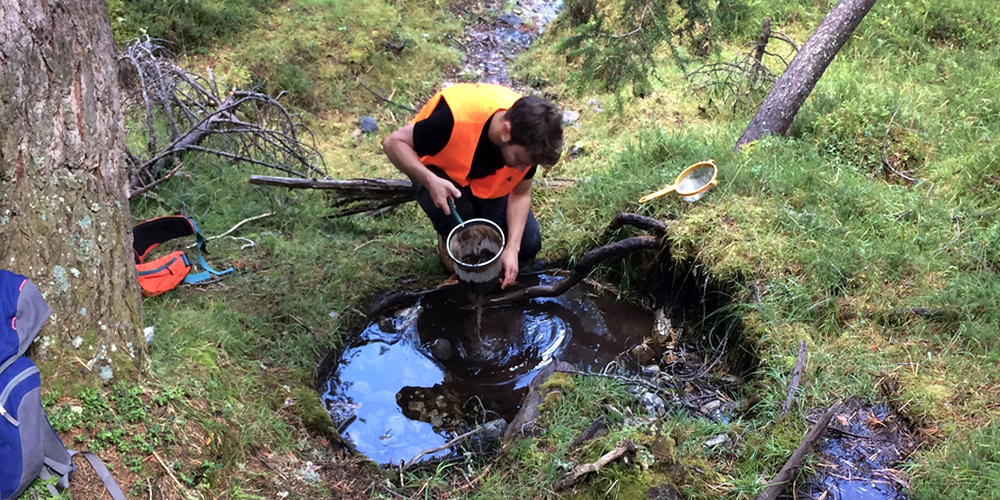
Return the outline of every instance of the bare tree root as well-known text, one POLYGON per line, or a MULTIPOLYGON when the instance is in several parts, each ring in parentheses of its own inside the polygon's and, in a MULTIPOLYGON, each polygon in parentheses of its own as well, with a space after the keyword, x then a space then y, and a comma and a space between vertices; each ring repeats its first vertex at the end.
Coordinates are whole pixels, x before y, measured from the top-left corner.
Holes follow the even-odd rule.
POLYGON ((610 231, 628 225, 656 232, 658 236, 635 236, 601 246, 586 253, 580 258, 567 276, 550 285, 537 285, 485 298, 483 306, 492 307, 507 305, 539 297, 554 297, 564 293, 588 276, 598 264, 607 258, 629 254, 639 250, 657 248, 662 245, 660 237, 666 232, 667 224, 654 218, 631 213, 618 213, 606 229, 610 231))
POLYGON ((754 42, 750 42, 744 45, 744 50, 740 52, 732 62, 723 62, 704 65, 685 75, 685 78, 692 82, 697 90, 709 89, 725 103, 731 102, 731 112, 736 113, 743 104, 745 112, 749 112, 755 109, 754 96, 765 95, 777 80, 776 74, 770 70, 764 60, 765 55, 778 59, 786 68, 788 63, 782 55, 766 50, 769 40, 777 40, 788 44, 795 53, 799 50, 796 44, 783 33, 771 30, 771 22, 769 18, 764 21, 760 37, 754 42))
POLYGON ((205 153, 224 158, 232 163, 243 163, 268 167, 296 177, 326 177, 322 167, 322 156, 315 148, 303 142, 303 137, 313 139, 310 131, 286 108, 275 98, 260 92, 231 90, 221 94, 210 68, 207 77, 189 73, 175 64, 167 50, 154 39, 143 37, 130 42, 119 56, 124 112, 128 115, 144 117, 147 140, 143 151, 127 150, 127 162, 130 168, 130 198, 153 187, 173 169, 172 163, 183 154, 191 152, 205 153), (160 137, 165 126, 167 138, 160 137))
POLYGON ((632 213, 623 213, 619 212, 608 225, 608 231, 614 231, 626 225, 628 225, 653 232, 660 236, 664 235, 669 225, 655 218, 632 213))

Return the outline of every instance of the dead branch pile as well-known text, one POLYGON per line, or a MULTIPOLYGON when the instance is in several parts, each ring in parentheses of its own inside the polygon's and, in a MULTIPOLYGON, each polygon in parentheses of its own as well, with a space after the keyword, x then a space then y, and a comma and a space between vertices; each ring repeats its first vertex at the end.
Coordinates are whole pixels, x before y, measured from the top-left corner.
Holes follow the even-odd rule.
POLYGON ((176 164, 184 153, 207 154, 226 159, 230 164, 242 163, 267 167, 298 178, 326 177, 322 167, 322 156, 314 147, 303 142, 303 138, 313 139, 311 132, 299 121, 298 117, 269 95, 260 92, 220 89, 211 69, 207 69, 208 77, 190 73, 176 65, 169 52, 154 39, 143 37, 130 42, 119 56, 119 71, 125 116, 143 122, 144 147, 128 149, 126 153, 130 172, 129 197, 145 192, 173 175, 180 168, 176 164))

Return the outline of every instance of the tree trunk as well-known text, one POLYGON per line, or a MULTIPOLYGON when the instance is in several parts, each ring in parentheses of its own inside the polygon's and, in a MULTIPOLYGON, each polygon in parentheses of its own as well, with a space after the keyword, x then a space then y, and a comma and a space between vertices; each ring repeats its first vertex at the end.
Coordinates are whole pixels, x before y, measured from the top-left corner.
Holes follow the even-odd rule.
POLYGON ((841 0, 831 11, 795 56, 764 101, 735 146, 735 150, 740 150, 743 145, 758 139, 765 134, 786 135, 797 112, 833 59, 877 0, 841 0))
POLYGON ((117 76, 117 58, 105 0, 3 0, 0 4, 0 260, 0 267, 28 276, 41 290, 54 313, 39 334, 32 356, 43 371, 44 379, 59 384, 97 384, 133 373, 145 345, 141 340, 141 301, 132 258, 131 228, 124 167, 124 134, 117 76))

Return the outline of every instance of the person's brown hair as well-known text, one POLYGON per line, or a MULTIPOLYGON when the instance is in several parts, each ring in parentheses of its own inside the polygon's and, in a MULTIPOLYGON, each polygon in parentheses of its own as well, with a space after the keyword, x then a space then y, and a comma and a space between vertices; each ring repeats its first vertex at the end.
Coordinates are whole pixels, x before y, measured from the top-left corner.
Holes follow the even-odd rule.
POLYGON ((542 165, 554 165, 560 158, 563 145, 562 114, 556 106, 550 102, 537 96, 524 96, 517 100, 507 111, 505 118, 509 120, 511 125, 510 131, 511 135, 510 143, 524 146, 533 162, 542 165))

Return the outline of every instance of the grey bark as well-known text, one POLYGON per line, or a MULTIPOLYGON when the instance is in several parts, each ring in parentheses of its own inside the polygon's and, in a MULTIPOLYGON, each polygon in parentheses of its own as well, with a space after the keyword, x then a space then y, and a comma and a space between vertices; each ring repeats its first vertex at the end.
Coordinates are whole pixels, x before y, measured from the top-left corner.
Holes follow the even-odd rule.
POLYGON ((0 3, 0 258, 2 267, 27 276, 41 289, 54 313, 40 333, 33 355, 47 379, 94 384, 131 373, 145 346, 141 340, 141 300, 132 259, 130 218, 123 161, 125 148, 115 49, 105 0, 5 0, 0 3))
POLYGON ((742 146, 757 139, 766 134, 785 135, 790 127, 797 112, 831 62, 875 3, 877 0, 841 0, 831 11, 797 53, 764 101, 736 144, 735 150, 740 150, 742 146))

